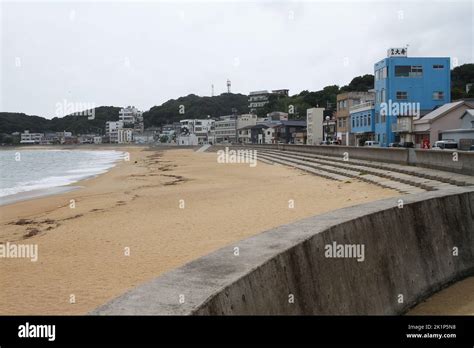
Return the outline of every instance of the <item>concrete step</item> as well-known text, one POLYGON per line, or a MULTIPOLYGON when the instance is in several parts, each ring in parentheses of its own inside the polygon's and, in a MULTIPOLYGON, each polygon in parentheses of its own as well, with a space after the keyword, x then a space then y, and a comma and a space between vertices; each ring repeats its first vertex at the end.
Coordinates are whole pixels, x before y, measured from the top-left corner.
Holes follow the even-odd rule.
MULTIPOLYGON (((340 157, 322 155, 293 151, 281 151, 290 154, 303 155, 314 158, 331 160, 331 161, 343 163, 349 163, 379 169, 389 170, 395 172, 411 175, 418 177, 434 180, 458 186, 469 186, 474 185, 474 177, 466 175, 433 169, 420 167, 410 166, 398 164, 380 162, 374 161, 355 159, 351 159, 349 153, 349 160, 347 161, 340 157)), ((261 149, 258 151, 263 151, 268 149, 261 149)), ((275 151, 274 149, 269 151, 275 151)))
POLYGON ((327 177, 328 176, 333 177, 337 175, 345 177, 345 180, 352 178, 372 184, 374 184, 386 188, 397 190, 398 192, 411 194, 425 192, 424 189, 411 185, 370 174, 364 172, 336 167, 329 165, 313 163, 307 161, 285 157, 284 159, 277 154, 266 153, 264 152, 259 152, 257 157, 258 159, 262 158, 268 160, 298 168, 302 167, 311 168, 320 172, 326 172, 326 175, 319 175, 327 177))
POLYGON ((314 158, 305 154, 288 154, 283 151, 265 150, 264 153, 270 153, 277 154, 289 158, 295 158, 321 164, 328 165, 345 169, 354 170, 374 175, 421 188, 428 191, 435 190, 445 185, 454 186, 450 184, 446 184, 441 181, 433 180, 388 170, 369 167, 357 164, 353 164, 348 161, 338 162, 340 161, 334 161, 327 159, 322 159, 314 158))
POLYGON ((280 164, 296 168, 313 174, 322 177, 333 180, 345 182, 344 181, 350 180, 350 177, 334 173, 330 173, 322 170, 317 169, 311 166, 302 165, 279 159, 268 156, 263 155, 261 156, 257 156, 257 159, 262 162, 272 164, 277 163, 275 164, 280 164))

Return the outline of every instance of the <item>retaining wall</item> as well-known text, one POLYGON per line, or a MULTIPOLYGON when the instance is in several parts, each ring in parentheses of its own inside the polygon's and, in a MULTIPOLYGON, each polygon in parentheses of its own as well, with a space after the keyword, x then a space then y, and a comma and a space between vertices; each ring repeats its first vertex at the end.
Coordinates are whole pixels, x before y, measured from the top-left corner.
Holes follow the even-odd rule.
MULTIPOLYGON (((287 151, 293 151, 323 155, 340 157, 341 158, 347 153, 350 158, 411 165, 431 168, 463 174, 470 175, 474 175, 474 152, 460 151, 456 151, 458 157, 457 161, 453 160, 453 151, 445 150, 432 150, 393 148, 367 147, 360 147, 332 145, 327 146, 311 145, 271 144, 263 144, 261 145, 253 144, 244 146, 259 149, 277 149, 287 151)), ((223 145, 214 145, 212 150, 215 151, 223 147, 223 145)))
POLYGON ((392 198, 330 212, 276 228, 230 245, 163 275, 107 303, 91 313, 97 315, 148 315, 171 314, 199 315, 282 314, 400 314, 449 283, 474 273, 474 188, 454 188, 449 190, 428 192, 415 196, 403 196, 404 208, 399 208, 399 197, 392 198), (329 258, 325 256, 326 246, 334 242, 339 245, 350 244, 364 245, 364 260, 360 263, 354 258, 329 258), (235 255, 235 247, 239 247, 239 256, 235 255))

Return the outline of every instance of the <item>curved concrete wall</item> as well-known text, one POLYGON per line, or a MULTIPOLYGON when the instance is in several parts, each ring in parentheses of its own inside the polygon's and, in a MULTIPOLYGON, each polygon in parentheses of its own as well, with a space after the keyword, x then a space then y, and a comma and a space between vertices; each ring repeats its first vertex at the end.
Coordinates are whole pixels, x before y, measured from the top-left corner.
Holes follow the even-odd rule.
POLYGON ((91 314, 107 315, 207 314, 215 315, 252 314, 399 314, 447 284, 474 272, 474 188, 454 188, 449 190, 428 192, 415 196, 403 196, 404 206, 399 209, 397 197, 339 210, 276 228, 221 249, 170 272, 117 298, 95 310, 91 314), (353 258, 327 258, 325 246, 335 242, 339 245, 364 244, 364 260, 360 262, 353 258), (235 247, 239 247, 239 256, 235 255, 235 247))

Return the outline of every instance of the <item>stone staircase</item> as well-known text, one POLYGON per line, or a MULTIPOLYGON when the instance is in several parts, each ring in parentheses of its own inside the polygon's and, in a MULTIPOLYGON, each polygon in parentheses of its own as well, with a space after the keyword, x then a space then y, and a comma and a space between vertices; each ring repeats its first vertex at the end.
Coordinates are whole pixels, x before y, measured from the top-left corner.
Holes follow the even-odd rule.
POLYGON ((463 186, 474 185, 474 178, 464 175, 424 168, 372 161, 353 159, 344 160, 344 158, 293 151, 287 151, 259 148, 257 156, 258 160, 264 161, 267 163, 276 163, 293 167, 323 177, 340 181, 346 181, 351 179, 355 179, 387 188, 393 189, 403 193, 413 194, 457 186, 463 186))

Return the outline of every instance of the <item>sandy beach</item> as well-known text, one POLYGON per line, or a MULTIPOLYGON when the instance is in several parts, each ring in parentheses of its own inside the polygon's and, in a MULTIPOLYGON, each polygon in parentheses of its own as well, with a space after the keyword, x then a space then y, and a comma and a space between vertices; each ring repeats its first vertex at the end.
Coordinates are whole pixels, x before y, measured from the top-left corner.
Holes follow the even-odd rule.
POLYGON ((342 183, 325 179, 283 166, 260 163, 253 168, 246 164, 218 164, 215 153, 198 153, 188 149, 176 149, 163 151, 132 147, 124 151, 130 151, 130 161, 122 161, 114 168, 101 176, 74 184, 84 188, 57 195, 31 200, 0 207, 0 242, 38 244, 38 260, 8 258, 0 260, 0 314, 84 314, 120 294, 167 271, 224 246, 238 241, 271 228, 317 214, 361 203, 397 196, 398 192, 355 181, 342 183), (294 200, 294 208, 289 208, 289 200, 294 200), (76 204, 71 209, 71 199, 76 204))
POLYGON ((408 312, 407 315, 474 315, 474 277, 469 277, 461 281, 455 283, 433 295, 424 301, 420 303, 408 312))

